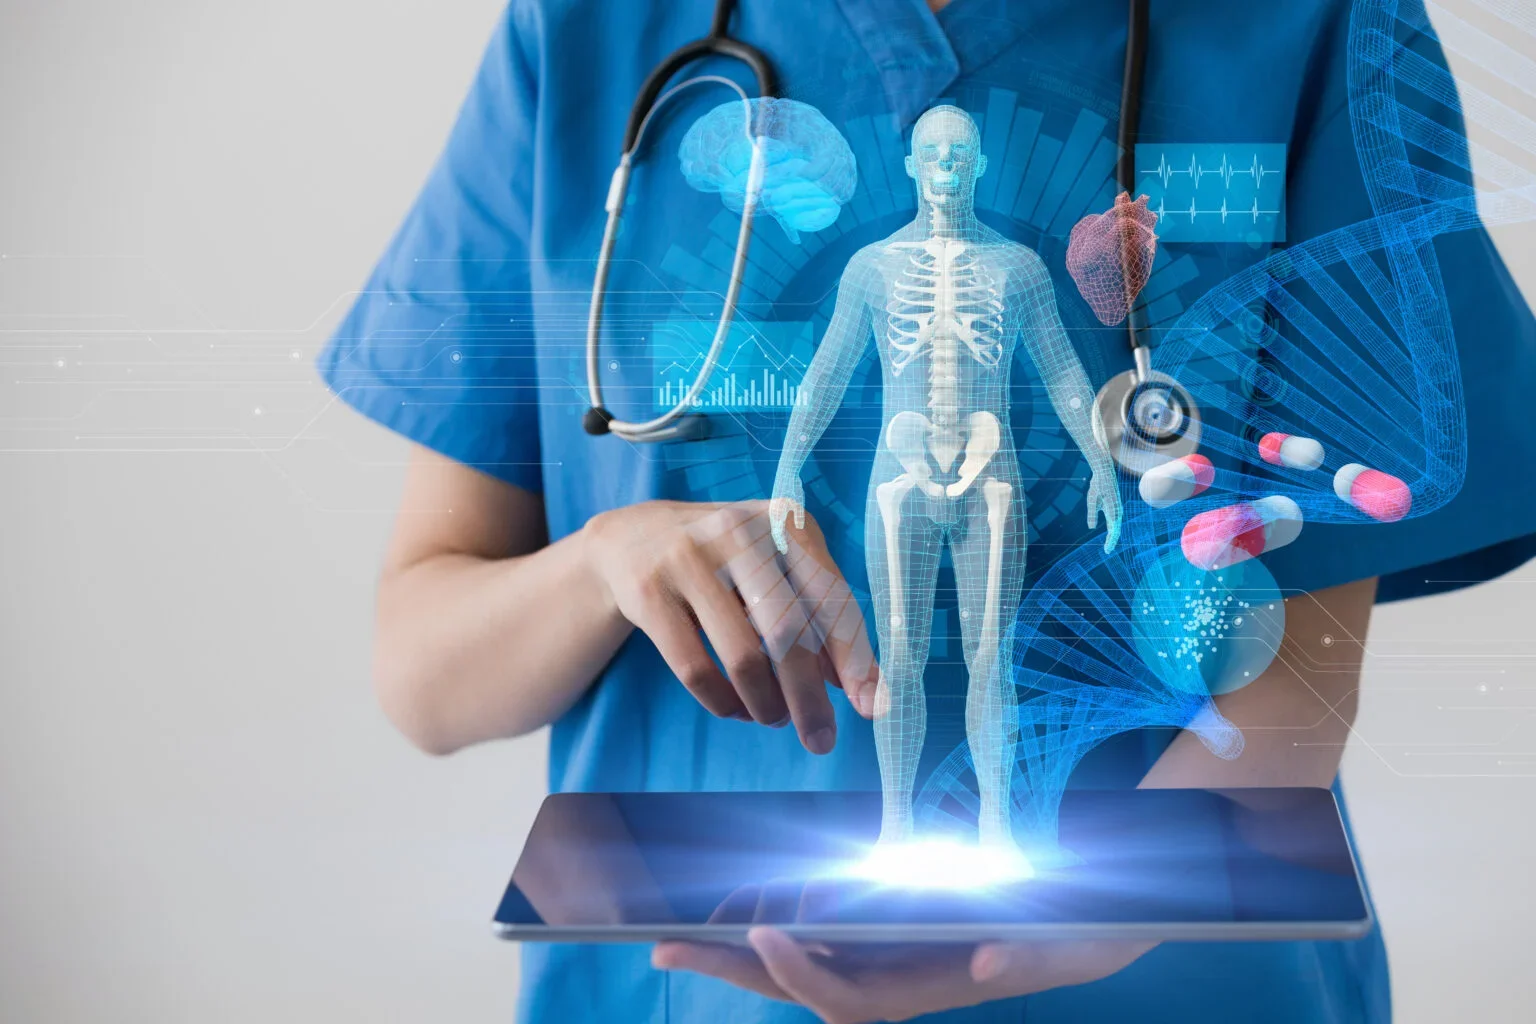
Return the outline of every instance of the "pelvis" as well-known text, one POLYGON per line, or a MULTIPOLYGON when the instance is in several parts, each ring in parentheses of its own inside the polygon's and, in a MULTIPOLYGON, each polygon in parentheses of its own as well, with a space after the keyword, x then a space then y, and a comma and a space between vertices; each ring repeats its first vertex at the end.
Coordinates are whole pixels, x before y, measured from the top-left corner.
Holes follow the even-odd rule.
POLYGON ((915 485, 925 493, 934 497, 959 497, 965 493, 997 453, 1001 442, 1001 427, 996 415, 986 411, 972 413, 965 420, 963 431, 955 426, 946 427, 935 424, 922 414, 914 411, 902 411, 893 417, 885 432, 885 444, 897 458, 915 485), (934 478, 949 473, 963 449, 964 456, 955 479, 946 485, 934 478))

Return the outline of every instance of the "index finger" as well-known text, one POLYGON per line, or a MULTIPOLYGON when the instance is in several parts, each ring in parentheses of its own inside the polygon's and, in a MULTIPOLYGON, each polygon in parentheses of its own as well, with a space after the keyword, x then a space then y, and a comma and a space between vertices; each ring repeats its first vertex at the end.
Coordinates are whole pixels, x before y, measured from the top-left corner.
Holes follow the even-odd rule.
POLYGON ((836 684, 842 687, 858 712, 865 718, 872 717, 879 674, 862 611, 851 589, 824 546, 802 534, 792 539, 789 553, 785 556, 788 578, 811 617, 811 623, 837 676, 836 684))
POLYGON ((742 530, 743 548, 732 558, 727 567, 767 651, 794 725, 808 751, 819 754, 828 753, 835 744, 836 720, 833 707, 827 695, 823 667, 818 657, 822 644, 811 619, 811 610, 787 575, 779 553, 766 536, 752 537, 749 529, 742 530))

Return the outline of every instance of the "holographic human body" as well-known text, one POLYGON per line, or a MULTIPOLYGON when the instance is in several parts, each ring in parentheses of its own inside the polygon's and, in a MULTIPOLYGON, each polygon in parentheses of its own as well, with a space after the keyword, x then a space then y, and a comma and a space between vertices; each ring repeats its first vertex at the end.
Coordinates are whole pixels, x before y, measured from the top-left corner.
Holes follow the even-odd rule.
POLYGON ((913 834, 912 789, 927 724, 922 680, 929 650, 934 593, 942 549, 950 549, 958 591, 963 650, 968 672, 967 735, 981 794, 979 830, 983 844, 1012 843, 1010 789, 1019 727, 1011 639, 1025 577, 1027 531, 1024 493, 1009 416, 1009 382, 1015 347, 1022 339, 1059 417, 1088 458, 1093 474, 1087 501, 1090 525, 1104 513, 1112 548, 1118 535, 1121 507, 1111 460, 1094 440, 1089 418, 1095 393, 1062 327, 1049 274, 1037 253, 978 223, 974 213, 974 184, 986 168, 973 120, 957 107, 939 106, 922 115, 915 127, 906 169, 918 189, 917 219, 852 257, 842 277, 835 313, 803 383, 778 469, 772 513, 776 541, 785 549, 785 517, 804 515, 800 469, 834 415, 866 345, 875 341, 882 365, 883 401, 882 430, 868 489, 866 551, 881 657, 874 726, 885 792, 881 842, 903 842, 913 834))

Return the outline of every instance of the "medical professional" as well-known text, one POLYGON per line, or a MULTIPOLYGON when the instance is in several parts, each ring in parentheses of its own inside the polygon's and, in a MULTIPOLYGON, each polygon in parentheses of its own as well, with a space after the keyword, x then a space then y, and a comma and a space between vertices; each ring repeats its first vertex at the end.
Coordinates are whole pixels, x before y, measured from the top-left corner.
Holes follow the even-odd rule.
MULTIPOLYGON (((715 0, 514 0, 499 23, 442 157, 319 365, 339 399, 413 442, 402 509, 379 584, 375 678, 384 710, 412 742, 436 754, 552 725, 549 776, 553 790, 875 789, 880 785, 869 717, 877 674, 858 609, 826 598, 862 586, 861 531, 837 496, 864 489, 856 468, 829 470, 789 560, 762 559, 767 493, 784 421, 768 415, 725 423, 705 441, 646 445, 585 432, 584 332, 610 174, 635 92, 661 57, 709 30, 715 0), (753 598, 799 594, 807 617, 847 615, 837 641, 768 658, 762 638, 777 627, 753 598)), ((520 1014, 527 1021, 867 1021, 935 1014, 943 1021, 1385 1021, 1391 1015, 1382 935, 1344 943, 993 946, 873 974, 837 973, 779 933, 758 931, 742 954, 684 945, 524 947, 520 1014)), ((1461 358, 1470 452, 1463 493, 1436 513, 1389 526, 1314 525, 1269 564, 1287 594, 1287 638, 1297 652, 1218 704, 1249 736, 1243 757, 1223 763, 1186 734, 1138 733, 1104 745, 1078 773, 1098 785, 1333 785, 1351 719, 1371 605, 1494 577, 1536 553, 1532 474, 1528 395, 1536 374, 1536 325, 1485 233, 1468 230, 1436 240, 1461 358)), ((783 94, 817 107, 834 125, 908 128, 924 109, 942 101, 1041 112, 1039 133, 1082 146, 1114 137, 1127 39, 1123 0, 827 0, 802 5, 741 0, 729 30, 773 58, 783 94)), ((1214 0, 1152 2, 1141 138, 1288 144, 1286 241, 1294 243, 1371 217, 1346 101, 1347 1, 1321 0, 1253 5, 1214 0)), ((692 97, 657 124, 650 157, 635 173, 612 277, 603 373, 611 411, 632 419, 653 411, 654 369, 624 330, 718 313, 735 223, 716 197, 694 190, 674 160, 687 124, 730 94, 692 97)), ((762 218, 757 233, 766 255, 747 278, 753 294, 814 310, 834 286, 846 257, 817 259, 762 218)), ((1031 573, 1088 537, 1076 455, 1025 482, 1043 543, 1031 542, 1031 573)), ((1258 243, 1188 248, 1196 273, 1181 292, 1191 299, 1270 250, 1258 243)), ((1065 309, 1074 299, 1045 188, 1017 229, 1046 257, 1065 309)), ((899 223, 852 204, 818 251, 867 244, 899 223)), ((1130 365, 1128 352, 1083 329, 1072 337, 1096 385, 1130 365)), ((936 656, 928 674, 936 709, 959 658, 936 656)), ((699 65, 751 85, 740 67, 699 65)))

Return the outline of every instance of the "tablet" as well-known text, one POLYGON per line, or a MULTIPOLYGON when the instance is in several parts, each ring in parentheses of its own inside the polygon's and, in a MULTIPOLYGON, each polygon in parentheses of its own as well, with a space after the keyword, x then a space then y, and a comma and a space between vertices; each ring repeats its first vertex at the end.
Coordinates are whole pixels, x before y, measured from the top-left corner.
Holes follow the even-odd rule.
POLYGON ((1305 789, 1068 791, 1060 807, 1060 854, 1003 875, 976 869, 974 838, 953 824, 965 808, 932 819, 949 823, 949 836, 930 835, 912 847, 911 871, 897 879, 867 870, 871 862, 892 863, 891 848, 875 849, 882 807, 879 793, 560 793, 545 799, 494 918, 495 934, 517 941, 653 941, 669 938, 741 944, 751 926, 769 923, 803 939, 847 943, 938 943, 1100 938, 1201 941, 1347 939, 1365 935, 1373 921, 1339 811, 1330 790, 1305 789))

